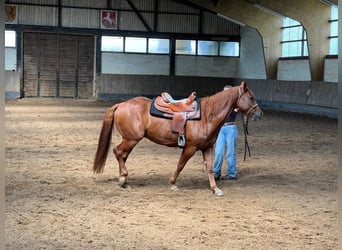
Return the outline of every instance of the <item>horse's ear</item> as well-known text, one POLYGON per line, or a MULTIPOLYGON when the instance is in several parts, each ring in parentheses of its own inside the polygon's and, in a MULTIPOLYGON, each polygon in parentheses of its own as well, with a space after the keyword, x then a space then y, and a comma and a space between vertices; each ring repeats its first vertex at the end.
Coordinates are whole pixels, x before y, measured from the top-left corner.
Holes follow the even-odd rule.
POLYGON ((240 85, 244 91, 245 93, 247 89, 247 82, 246 81, 242 81, 240 85))

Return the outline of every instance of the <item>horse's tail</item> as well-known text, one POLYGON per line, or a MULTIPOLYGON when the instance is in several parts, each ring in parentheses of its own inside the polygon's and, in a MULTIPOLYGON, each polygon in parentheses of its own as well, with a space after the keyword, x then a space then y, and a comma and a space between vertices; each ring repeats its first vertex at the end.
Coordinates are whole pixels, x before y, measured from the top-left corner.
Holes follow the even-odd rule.
POLYGON ((112 135, 114 123, 114 113, 118 106, 118 103, 110 108, 107 109, 103 122, 102 127, 99 138, 98 145, 94 161, 93 168, 94 173, 102 173, 104 168, 111 142, 112 135))

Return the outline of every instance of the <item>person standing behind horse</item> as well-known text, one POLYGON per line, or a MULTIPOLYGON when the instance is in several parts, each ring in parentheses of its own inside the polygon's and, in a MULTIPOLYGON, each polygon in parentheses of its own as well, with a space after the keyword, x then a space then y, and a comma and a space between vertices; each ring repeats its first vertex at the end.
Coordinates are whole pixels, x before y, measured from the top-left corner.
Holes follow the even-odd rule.
MULTIPOLYGON (((213 172, 215 180, 219 180, 221 176, 221 169, 224 157, 225 150, 226 148, 227 171, 226 175, 221 178, 221 180, 237 180, 236 159, 236 147, 238 139, 238 129, 235 123, 236 117, 239 109, 234 109, 231 113, 226 119, 224 125, 220 129, 216 142, 214 153, 214 159, 213 172)), ((233 86, 227 85, 224 88, 225 91, 233 86)))

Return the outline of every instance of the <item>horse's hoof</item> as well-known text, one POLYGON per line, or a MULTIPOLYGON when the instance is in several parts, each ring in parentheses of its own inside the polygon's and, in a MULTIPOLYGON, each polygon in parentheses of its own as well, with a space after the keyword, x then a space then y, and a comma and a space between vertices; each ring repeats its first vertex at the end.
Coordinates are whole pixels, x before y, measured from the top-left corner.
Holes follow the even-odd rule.
POLYGON ((132 190, 132 186, 126 183, 125 185, 120 188, 123 188, 124 190, 131 191, 132 190))
POLYGON ((222 190, 217 187, 215 187, 212 189, 215 195, 218 196, 223 196, 224 194, 222 190))
POLYGON ((119 186, 122 188, 126 189, 128 187, 127 183, 119 183, 119 186))
POLYGON ((215 191, 215 195, 218 196, 223 196, 224 194, 222 190, 217 190, 219 191, 215 191))
POLYGON ((175 192, 179 191, 179 189, 176 185, 172 185, 170 189, 175 192))
POLYGON ((119 186, 123 188, 126 188, 127 186, 127 178, 125 177, 119 177, 119 186))

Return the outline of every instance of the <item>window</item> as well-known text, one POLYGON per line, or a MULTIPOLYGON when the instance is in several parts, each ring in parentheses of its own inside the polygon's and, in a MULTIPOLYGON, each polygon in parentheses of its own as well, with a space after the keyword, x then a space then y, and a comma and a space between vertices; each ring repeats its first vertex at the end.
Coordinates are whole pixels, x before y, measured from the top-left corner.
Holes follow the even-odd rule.
POLYGON ((238 57, 240 49, 239 42, 214 41, 198 40, 199 41, 193 40, 176 40, 176 54, 187 55, 211 56, 227 56, 238 57))
POLYGON ((299 57, 308 56, 307 40, 306 33, 302 25, 297 21, 287 17, 285 17, 283 23, 283 28, 282 26, 283 31, 282 44, 282 57, 299 57))
POLYGON ((329 22, 330 22, 330 33, 329 40, 330 44, 329 49, 329 54, 332 55, 337 55, 338 53, 338 10, 337 6, 333 5, 331 7, 331 18, 329 22))
POLYGON ((170 43, 169 39, 163 39, 153 38, 149 38, 148 41, 148 53, 165 54, 169 54, 170 48, 170 43))
POLYGON ((194 40, 176 40, 176 54, 191 55, 195 55, 196 53, 196 41, 194 40))
POLYGON ((125 40, 125 52, 142 53, 146 53, 147 49, 147 38, 133 37, 126 37, 125 40))
MULTIPOLYGON (((170 39, 162 38, 131 37, 115 36, 101 36, 101 51, 104 52, 138 53, 151 54, 170 54, 170 39)), ((179 39, 175 41, 175 53, 179 55, 188 55, 211 56, 225 56, 238 57, 240 50, 240 42, 201 40, 187 40, 179 39)))
POLYGON ((239 44, 238 42, 220 42, 220 51, 219 55, 222 56, 229 56, 238 57, 240 49, 239 44))
POLYGON ((16 70, 17 59, 16 46, 16 32, 14 31, 5 30, 5 70, 16 70))
POLYGON ((102 36, 101 39, 101 51, 121 52, 123 52, 123 44, 124 38, 122 37, 106 36, 102 36))
POLYGON ((169 54, 170 48, 170 39, 149 38, 133 37, 111 36, 101 36, 101 52, 116 52, 143 53, 147 53, 147 41, 148 43, 148 53, 161 54, 169 54))
POLYGON ((5 47, 16 47, 16 36, 15 31, 11 31, 7 30, 5 32, 5 47))
POLYGON ((198 41, 198 55, 210 55, 217 56, 218 54, 218 42, 214 41, 198 41))

